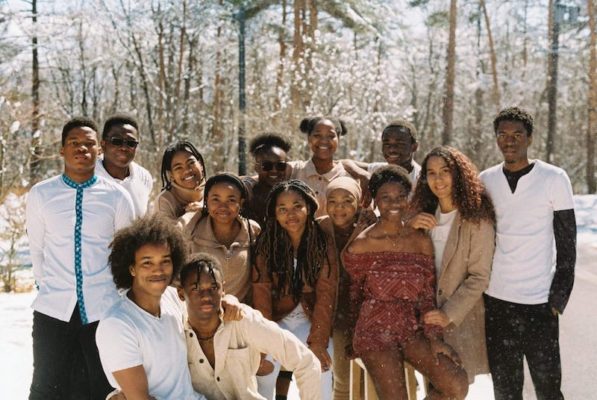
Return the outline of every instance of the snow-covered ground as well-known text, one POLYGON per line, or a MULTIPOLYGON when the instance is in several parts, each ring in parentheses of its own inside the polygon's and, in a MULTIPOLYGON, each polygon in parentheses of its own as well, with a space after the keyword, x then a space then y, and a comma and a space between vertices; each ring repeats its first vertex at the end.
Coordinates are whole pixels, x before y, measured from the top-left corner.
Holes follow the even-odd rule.
MULTIPOLYGON (((32 370, 31 332, 32 318, 32 311, 30 307, 35 295, 35 291, 24 293, 0 293, 0 398, 13 399, 26 399, 31 378, 32 370)), ((597 195, 575 196, 575 205, 578 229, 578 252, 593 251, 597 246, 597 195)), ((493 400, 491 380, 486 376, 482 376, 471 386, 467 400, 493 400)), ((26 286, 31 274, 25 272, 20 274, 20 280, 26 286)), ((291 387, 290 398, 295 400, 299 398, 295 387, 291 387)), ((578 265, 579 269, 589 270, 588 266, 578 265)), ((5 244, 0 243, 0 249, 6 249, 5 244)), ((24 254, 25 259, 28 254, 24 254)))

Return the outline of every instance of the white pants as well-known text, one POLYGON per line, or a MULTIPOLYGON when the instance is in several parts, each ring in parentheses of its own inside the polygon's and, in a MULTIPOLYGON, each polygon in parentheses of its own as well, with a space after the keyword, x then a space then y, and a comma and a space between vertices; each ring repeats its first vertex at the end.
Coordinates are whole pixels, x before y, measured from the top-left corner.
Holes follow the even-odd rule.
MULTIPOLYGON (((299 304, 295 309, 283 319, 277 322, 280 327, 289 331, 295 335, 300 341, 306 344, 307 339, 310 333, 311 323, 307 317, 301 304, 299 304)), ((274 361, 274 371, 269 375, 257 377, 258 386, 258 390, 261 395, 267 399, 273 399, 274 395, 276 382, 281 366, 279 362, 274 361)), ((321 378, 321 390, 322 400, 331 400, 333 387, 332 384, 332 369, 322 373, 321 378)), ((327 349, 329 355, 333 358, 333 346, 331 337, 327 349)), ((294 377, 292 384, 296 385, 294 377)))

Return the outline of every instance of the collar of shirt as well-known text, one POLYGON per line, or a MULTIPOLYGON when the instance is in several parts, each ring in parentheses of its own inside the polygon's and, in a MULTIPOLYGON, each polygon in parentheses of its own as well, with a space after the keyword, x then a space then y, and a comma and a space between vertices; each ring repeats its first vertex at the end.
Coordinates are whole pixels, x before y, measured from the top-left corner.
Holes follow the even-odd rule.
POLYGON ((74 181, 65 174, 62 174, 62 179, 65 184, 70 187, 74 189, 80 189, 78 188, 84 189, 89 187, 94 184, 97 180, 97 176, 92 176, 91 178, 84 182, 80 183, 78 183, 74 181))

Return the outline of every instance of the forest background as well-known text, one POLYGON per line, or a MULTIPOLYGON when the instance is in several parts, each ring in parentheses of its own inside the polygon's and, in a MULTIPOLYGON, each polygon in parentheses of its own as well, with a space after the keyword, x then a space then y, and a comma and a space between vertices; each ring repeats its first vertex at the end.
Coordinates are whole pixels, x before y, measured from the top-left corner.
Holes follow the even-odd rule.
POLYGON ((0 0, 0 203, 10 192, 24 192, 34 183, 62 171, 59 155, 61 125, 73 115, 87 115, 101 123, 110 114, 123 110, 137 116, 141 125, 137 161, 158 177, 162 150, 176 139, 188 139, 198 147, 206 159, 208 176, 221 170, 254 172, 246 157, 246 142, 263 131, 281 133, 293 141, 292 159, 308 158, 305 138, 297 129, 303 116, 323 114, 345 119, 350 133, 341 139, 338 157, 369 161, 382 160, 380 134, 385 124, 398 117, 410 118, 419 131, 418 161, 434 146, 447 143, 467 153, 481 170, 501 160, 495 144, 492 121, 499 109, 517 104, 533 113, 536 126, 530 155, 563 167, 569 174, 576 193, 596 193, 595 150, 597 123, 597 72, 595 14, 593 0, 277 0, 90 0, 84 1, 0 0))

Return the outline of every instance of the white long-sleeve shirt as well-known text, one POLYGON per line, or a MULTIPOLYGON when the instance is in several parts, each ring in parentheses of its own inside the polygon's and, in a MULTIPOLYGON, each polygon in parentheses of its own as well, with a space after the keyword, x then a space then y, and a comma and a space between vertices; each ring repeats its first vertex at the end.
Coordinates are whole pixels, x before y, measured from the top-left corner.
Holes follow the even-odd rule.
POLYGON ((149 171, 138 164, 134 162, 130 163, 129 168, 130 174, 124 180, 120 180, 113 177, 107 172, 103 164, 103 160, 99 158, 97 159, 95 171, 96 175, 120 184, 129 194, 133 202, 135 213, 139 217, 146 214, 148 207, 149 200, 153 186, 153 179, 149 171))
MULTIPOLYGON (((75 248, 76 194, 77 190, 67 185, 60 175, 41 182, 32 187, 28 195, 26 213, 26 224, 34 276, 40 291, 32 304, 33 309, 48 316, 64 321, 69 321, 77 301, 75 267, 75 248)), ((129 225, 135 217, 133 204, 129 194, 119 185, 98 176, 96 183, 84 189, 82 204, 81 248, 81 266, 83 281, 83 293, 88 322, 93 322, 102 318, 104 314, 119 298, 108 264, 109 246, 116 230, 129 225)))

